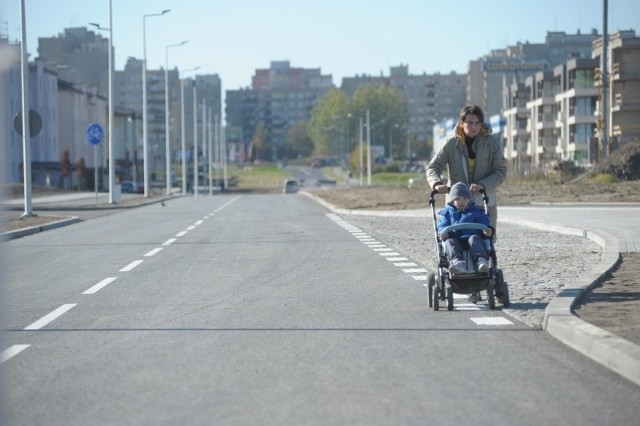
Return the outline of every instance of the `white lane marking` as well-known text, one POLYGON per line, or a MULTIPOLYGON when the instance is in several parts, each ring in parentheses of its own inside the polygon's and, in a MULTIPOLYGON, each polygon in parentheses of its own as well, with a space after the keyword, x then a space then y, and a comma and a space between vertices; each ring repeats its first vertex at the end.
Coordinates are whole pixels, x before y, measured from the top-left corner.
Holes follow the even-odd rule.
POLYGON ((187 234, 187 231, 182 231, 177 234, 176 233, 176 237, 181 237, 187 234))
POLYGON ((375 245, 370 245, 367 247, 372 248, 382 248, 387 247, 383 244, 373 244, 375 245))
POLYGON ((421 275, 419 276, 411 276, 415 279, 413 280, 421 281, 425 281, 427 280, 427 276, 425 275, 421 275))
POLYGON ((369 246, 372 247, 384 246, 385 245, 378 241, 373 240, 375 241, 367 242, 363 242, 364 244, 369 246))
POLYGON ((454 310, 461 311, 479 311, 482 309, 481 308, 475 305, 471 304, 462 304, 460 305, 454 305, 454 310))
POLYGON ((135 260, 128 265, 119 270, 121 272, 127 272, 133 269, 143 262, 143 260, 135 260))
POLYGON ((469 318, 478 325, 513 325, 513 322, 512 322, 506 318, 502 317, 483 317, 479 318, 469 318))
POLYGON ((144 255, 146 257, 154 256, 154 255, 163 250, 163 248, 161 247, 157 248, 155 248, 144 255))
POLYGON ((386 259, 389 261, 406 261, 409 259, 405 257, 390 257, 386 259))
POLYGON ((59 307, 55 310, 28 326, 23 330, 38 330, 45 326, 77 305, 76 303, 72 304, 65 304, 59 307))
POLYGON ((163 246, 167 246, 171 244, 177 240, 176 238, 171 238, 169 239, 162 244, 163 246))
POLYGON ((108 277, 91 287, 87 290, 82 293, 83 294, 94 294, 109 284, 117 279, 117 277, 108 277))
POLYGON ((194 225, 187 227, 187 230, 190 231, 196 228, 196 226, 192 226, 194 225))
POLYGON ((197 226, 203 223, 203 220, 199 220, 195 222, 196 227, 197 226))
POLYGON ((386 248, 375 248, 374 251, 379 252, 388 252, 393 251, 393 249, 385 247, 386 248))
POLYGON ((17 345, 13 345, 0 353, 0 364, 1 364, 8 360, 17 355, 21 352, 26 349, 31 345, 27 344, 15 344, 17 345))
POLYGON ((393 252, 389 252, 379 253, 381 257, 382 256, 397 256, 400 254, 396 252, 391 251, 393 252))
POLYGON ((397 263, 394 263, 394 266, 401 267, 413 267, 418 266, 416 263, 412 262, 401 262, 397 263))
POLYGON ((408 273, 425 273, 429 272, 425 269, 423 268, 414 268, 410 269, 403 269, 403 272, 408 273))

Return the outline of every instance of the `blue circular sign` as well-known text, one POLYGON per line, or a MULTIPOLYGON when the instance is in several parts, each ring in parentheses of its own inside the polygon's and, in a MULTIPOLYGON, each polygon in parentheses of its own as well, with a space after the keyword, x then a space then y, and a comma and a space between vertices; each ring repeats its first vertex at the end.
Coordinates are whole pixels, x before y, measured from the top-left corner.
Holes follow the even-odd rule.
POLYGON ((86 131, 88 143, 89 142, 94 145, 100 144, 104 138, 104 133, 103 129, 100 125, 96 123, 91 123, 93 124, 89 125, 86 131))

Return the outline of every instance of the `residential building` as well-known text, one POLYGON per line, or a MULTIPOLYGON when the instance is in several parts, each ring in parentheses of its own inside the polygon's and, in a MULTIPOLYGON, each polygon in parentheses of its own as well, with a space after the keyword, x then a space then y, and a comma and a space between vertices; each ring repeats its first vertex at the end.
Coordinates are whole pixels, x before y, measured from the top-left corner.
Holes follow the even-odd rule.
POLYGON ((258 69, 252 79, 252 88, 226 91, 226 119, 230 137, 227 142, 234 144, 234 138, 241 138, 239 147, 231 147, 242 156, 249 156, 253 150, 259 148, 263 150, 267 147, 269 151, 263 159, 274 161, 284 156, 289 128, 299 123, 309 121, 312 109, 317 100, 333 87, 331 76, 322 74, 319 68, 310 69, 291 67, 289 61, 272 61, 269 69, 258 69))
MULTIPOLYGON (((614 150, 621 144, 640 141, 640 89, 640 39, 632 29, 627 31, 617 31, 611 34, 608 43, 609 49, 608 56, 610 61, 609 80, 609 103, 610 110, 608 120, 608 152, 614 150)), ((603 41, 601 37, 593 42, 593 57, 600 65, 602 55, 603 41)), ((595 83, 598 93, 597 116, 601 117, 602 105, 600 98, 602 85, 599 66, 595 83)), ((598 140, 600 141, 601 126, 598 130, 598 140)))

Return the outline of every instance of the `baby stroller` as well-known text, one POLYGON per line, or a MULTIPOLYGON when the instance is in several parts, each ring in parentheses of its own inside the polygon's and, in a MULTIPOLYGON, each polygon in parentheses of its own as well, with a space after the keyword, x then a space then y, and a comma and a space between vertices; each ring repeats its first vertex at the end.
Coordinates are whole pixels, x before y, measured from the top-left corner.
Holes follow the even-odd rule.
MULTIPOLYGON (((436 245, 438 254, 437 273, 431 271, 427 277, 429 297, 429 307, 439 311, 440 302, 447 301, 447 308, 450 312, 454 307, 454 293, 469 295, 486 291, 489 309, 496 309, 496 298, 505 307, 509 306, 509 293, 507 284, 504 280, 502 270, 498 268, 498 264, 493 237, 485 238, 485 248, 489 257, 490 267, 489 272, 478 272, 469 251, 465 250, 463 254, 467 265, 467 269, 474 272, 453 274, 448 271, 449 261, 444 243, 438 239, 437 221, 434 196, 440 192, 433 190, 429 197, 429 203, 432 211, 436 245)), ((449 226, 442 231, 451 235, 454 231, 474 229, 481 230, 487 229, 485 225, 476 223, 463 223, 449 226)), ((488 196, 483 192, 484 211, 488 213, 488 196)))

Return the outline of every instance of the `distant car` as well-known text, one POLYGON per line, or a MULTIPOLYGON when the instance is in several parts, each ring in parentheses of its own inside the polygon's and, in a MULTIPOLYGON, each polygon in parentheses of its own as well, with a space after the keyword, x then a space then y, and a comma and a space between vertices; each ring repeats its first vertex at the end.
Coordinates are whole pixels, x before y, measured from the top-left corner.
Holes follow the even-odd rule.
POLYGON ((287 179, 284 181, 283 188, 283 192, 286 193, 297 193, 299 189, 300 185, 297 179, 287 179))
POLYGON ((144 193, 144 186, 142 183, 138 183, 131 181, 124 181, 120 183, 122 193, 135 193, 140 194, 144 193))

